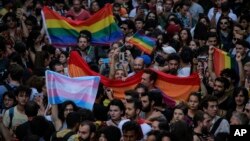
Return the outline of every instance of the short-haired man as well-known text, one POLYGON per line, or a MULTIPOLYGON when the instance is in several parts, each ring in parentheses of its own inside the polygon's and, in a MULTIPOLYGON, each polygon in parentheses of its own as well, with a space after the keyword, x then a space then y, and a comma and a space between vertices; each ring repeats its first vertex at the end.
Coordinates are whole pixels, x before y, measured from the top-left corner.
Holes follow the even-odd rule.
POLYGON ((168 68, 165 72, 172 75, 177 75, 178 70, 180 65, 180 56, 176 53, 171 53, 167 58, 168 68))
POLYGON ((156 117, 149 120, 151 121, 152 130, 159 131, 169 131, 169 124, 165 117, 164 118, 160 117, 156 117))
POLYGON ((218 110, 218 104, 217 97, 213 96, 209 96, 205 98, 202 104, 203 111, 205 111, 212 119, 212 125, 210 129, 210 133, 214 135, 215 137, 220 134, 222 133, 226 133, 229 134, 230 130, 229 124, 227 120, 222 118, 219 116, 217 116, 218 110))
POLYGON ((242 63, 243 65, 247 63, 246 62, 250 61, 250 58, 247 53, 248 51, 249 45, 247 41, 243 40, 238 40, 238 42, 237 40, 235 44, 236 54, 239 53, 241 55, 242 59, 242 63))
POLYGON ((202 111, 196 111, 198 112, 194 115, 193 122, 194 127, 193 131, 194 133, 193 137, 194 141, 198 141, 198 140, 202 139, 206 140, 209 136, 209 134, 207 134, 211 125, 211 117, 206 113, 202 111))
POLYGON ((149 91, 155 89, 155 86, 154 85, 157 79, 157 73, 152 70, 148 69, 147 69, 145 70, 144 71, 144 72, 142 76, 141 83, 148 87, 148 89, 149 91))
POLYGON ((82 8, 82 0, 73 0, 73 6, 66 14, 66 16, 71 16, 75 19, 73 20, 83 21, 91 17, 90 13, 86 10, 82 8))
POLYGON ((218 104, 219 112, 218 114, 222 116, 226 115, 227 110, 230 105, 232 100, 231 100, 232 98, 228 95, 225 93, 227 89, 228 89, 230 84, 227 78, 223 77, 219 77, 215 79, 212 95, 216 97, 218 100, 218 104))
POLYGON ((128 100, 125 106, 126 110, 125 111, 125 115, 127 119, 120 121, 120 124, 119 122, 118 126, 121 130, 123 126, 126 122, 130 121, 134 121, 140 124, 141 128, 142 131, 144 136, 146 136, 149 131, 151 131, 151 127, 146 122, 145 124, 145 120, 139 117, 139 115, 141 111, 142 106, 140 101, 137 99, 130 99, 132 100, 128 100))
POLYGON ((143 94, 142 94, 141 98, 142 106, 142 110, 143 112, 141 113, 141 117, 146 119, 149 120, 152 118, 159 117, 165 118, 165 117, 160 111, 156 111, 156 108, 162 108, 162 96, 161 92, 157 91, 150 91, 150 92, 143 94))
POLYGON ((64 72, 64 68, 62 63, 57 60, 54 60, 50 62, 50 68, 51 70, 64 75, 65 73, 64 72))
POLYGON ((142 139, 143 137, 141 129, 139 124, 133 121, 129 121, 123 124, 125 125, 122 126, 123 140, 124 141, 137 141, 142 139))
POLYGON ((23 86, 19 86, 15 91, 15 95, 17 103, 18 104, 14 107, 13 107, 6 111, 3 117, 3 120, 4 126, 10 129, 14 129, 19 125, 29 120, 26 114, 25 113, 24 108, 26 104, 29 100, 31 95, 31 89, 29 87, 23 86))
POLYGON ((93 141, 94 139, 95 131, 96 133, 96 128, 94 123, 90 121, 84 121, 80 123, 77 134, 74 135, 69 138, 68 141, 74 141, 78 140, 83 141, 93 141))
POLYGON ((249 122, 248 126, 249 124, 250 126, 250 101, 248 101, 248 102, 245 106, 244 113, 247 115, 249 122))

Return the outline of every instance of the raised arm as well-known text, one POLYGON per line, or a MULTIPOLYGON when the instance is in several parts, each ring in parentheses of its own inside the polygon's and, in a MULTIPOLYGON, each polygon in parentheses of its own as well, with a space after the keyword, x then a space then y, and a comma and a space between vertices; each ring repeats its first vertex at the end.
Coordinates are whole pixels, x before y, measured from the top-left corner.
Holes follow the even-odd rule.
POLYGON ((54 124, 56 131, 59 131, 63 124, 61 120, 59 119, 58 114, 59 113, 58 109, 58 105, 54 104, 52 105, 52 109, 51 113, 52 111, 51 118, 52 116, 52 121, 54 124))
POLYGON ((24 13, 22 8, 21 10, 20 8, 21 14, 19 18, 19 19, 21 23, 21 28, 23 35, 24 38, 28 38, 29 34, 28 28, 27 27, 25 23, 25 19, 26 19, 23 14, 24 13))
POLYGON ((211 46, 210 45, 209 50, 208 65, 208 70, 209 74, 213 81, 216 79, 216 75, 213 69, 213 58, 214 48, 215 47, 211 46))
POLYGON ((244 86, 245 78, 244 71, 243 70, 242 57, 240 53, 237 53, 236 57, 237 65, 238 63, 239 73, 239 81, 240 79, 239 84, 240 86, 244 86))
POLYGON ((111 57, 110 66, 109 78, 112 79, 114 79, 115 69, 116 62, 116 58, 118 57, 120 50, 119 48, 115 50, 111 57))

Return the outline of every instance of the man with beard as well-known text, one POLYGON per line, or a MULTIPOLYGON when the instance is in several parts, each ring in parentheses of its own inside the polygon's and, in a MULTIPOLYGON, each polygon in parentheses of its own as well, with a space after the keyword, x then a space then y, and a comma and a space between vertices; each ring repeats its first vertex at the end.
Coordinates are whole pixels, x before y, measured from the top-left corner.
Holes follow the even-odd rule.
POLYGON ((199 141, 208 140, 208 138, 211 138, 209 134, 209 129, 211 125, 211 117, 206 113, 202 111, 197 111, 197 112, 194 117, 193 119, 193 123, 194 127, 193 132, 194 133, 193 138, 194 141, 199 141))
POLYGON ((212 119, 210 130, 209 129, 210 134, 214 135, 215 138, 223 138, 225 134, 229 134, 230 130, 230 128, 229 124, 227 120, 217 115, 219 109, 218 108, 218 98, 214 96, 207 96, 206 98, 205 96, 203 103, 202 101, 202 105, 203 111, 207 113, 212 119))
POLYGON ((77 49, 81 56, 87 63, 91 63, 95 62, 95 56, 94 49, 91 45, 90 47, 91 35, 88 34, 92 34, 90 32, 86 30, 82 30, 80 33, 79 37, 77 39, 77 49))
POLYGON ((78 132, 78 133, 72 136, 67 140, 70 141, 92 141, 94 140, 94 136, 96 131, 96 127, 94 123, 90 121, 84 121, 79 125, 78 132))
POLYGON ((148 69, 146 69, 142 75, 141 79, 141 83, 147 87, 149 91, 154 90, 156 89, 154 85, 157 79, 157 73, 152 70, 148 69))
POLYGON ((225 91, 229 88, 230 82, 229 84, 229 80, 224 77, 218 77, 215 79, 212 95, 215 96, 218 100, 218 104, 219 112, 218 114, 223 117, 224 116, 226 115, 227 110, 230 106, 232 101, 232 98, 228 95, 226 95, 225 91))
POLYGON ((150 92, 142 94, 141 98, 142 106, 142 111, 140 116, 143 118, 147 119, 148 120, 152 120, 150 119, 158 117, 165 118, 163 114, 159 111, 155 109, 157 108, 158 109, 162 107, 162 96, 160 92, 154 91, 150 91, 150 92))
POLYGON ((167 57, 168 70, 166 70, 166 73, 173 75, 177 75, 177 73, 180 63, 180 56, 176 53, 171 53, 173 54, 169 54, 168 59, 167 57))
POLYGON ((137 99, 130 99, 132 100, 128 100, 125 106, 126 110, 125 111, 125 115, 127 119, 120 121, 120 123, 118 125, 119 128, 122 132, 122 128, 125 123, 129 121, 133 121, 137 122, 140 126, 142 130, 144 136, 145 138, 147 134, 150 130, 151 132, 151 126, 146 123, 145 120, 140 117, 139 118, 140 111, 141 113, 142 106, 141 102, 137 99))
POLYGON ((128 75, 129 77, 137 73, 138 72, 139 72, 148 67, 151 63, 151 58, 147 55, 143 55, 136 57, 133 62, 132 64, 133 70, 133 72, 132 72, 128 75))
POLYGON ((130 51, 133 58, 135 58, 141 55, 143 53, 141 51, 132 44, 127 41, 131 38, 132 38, 132 34, 128 34, 127 36, 126 34, 125 41, 125 45, 124 43, 125 47, 124 49, 126 53, 126 50, 129 50, 130 51))
POLYGON ((82 8, 82 4, 81 6, 82 1, 80 0, 73 0, 73 7, 67 12, 66 17, 68 16, 72 16, 74 20, 83 21, 89 18, 90 17, 90 13, 82 8))

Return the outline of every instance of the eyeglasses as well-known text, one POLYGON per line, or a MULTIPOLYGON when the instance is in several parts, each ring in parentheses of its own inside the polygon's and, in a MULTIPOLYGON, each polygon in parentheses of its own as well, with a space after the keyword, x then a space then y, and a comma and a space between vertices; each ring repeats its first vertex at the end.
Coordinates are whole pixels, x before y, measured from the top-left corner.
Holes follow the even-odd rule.
POLYGON ((233 38, 234 41, 242 40, 238 38, 233 38))

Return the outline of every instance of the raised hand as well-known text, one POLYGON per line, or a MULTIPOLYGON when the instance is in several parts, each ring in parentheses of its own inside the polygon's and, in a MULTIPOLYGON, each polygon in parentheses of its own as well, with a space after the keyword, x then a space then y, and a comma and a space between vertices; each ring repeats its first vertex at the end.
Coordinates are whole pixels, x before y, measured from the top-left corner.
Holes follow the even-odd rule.
POLYGON ((209 52, 208 52, 211 56, 214 52, 214 46, 210 46, 209 48, 209 52))
POLYGON ((236 56, 236 61, 239 62, 242 60, 242 55, 239 53, 237 53, 236 56))

